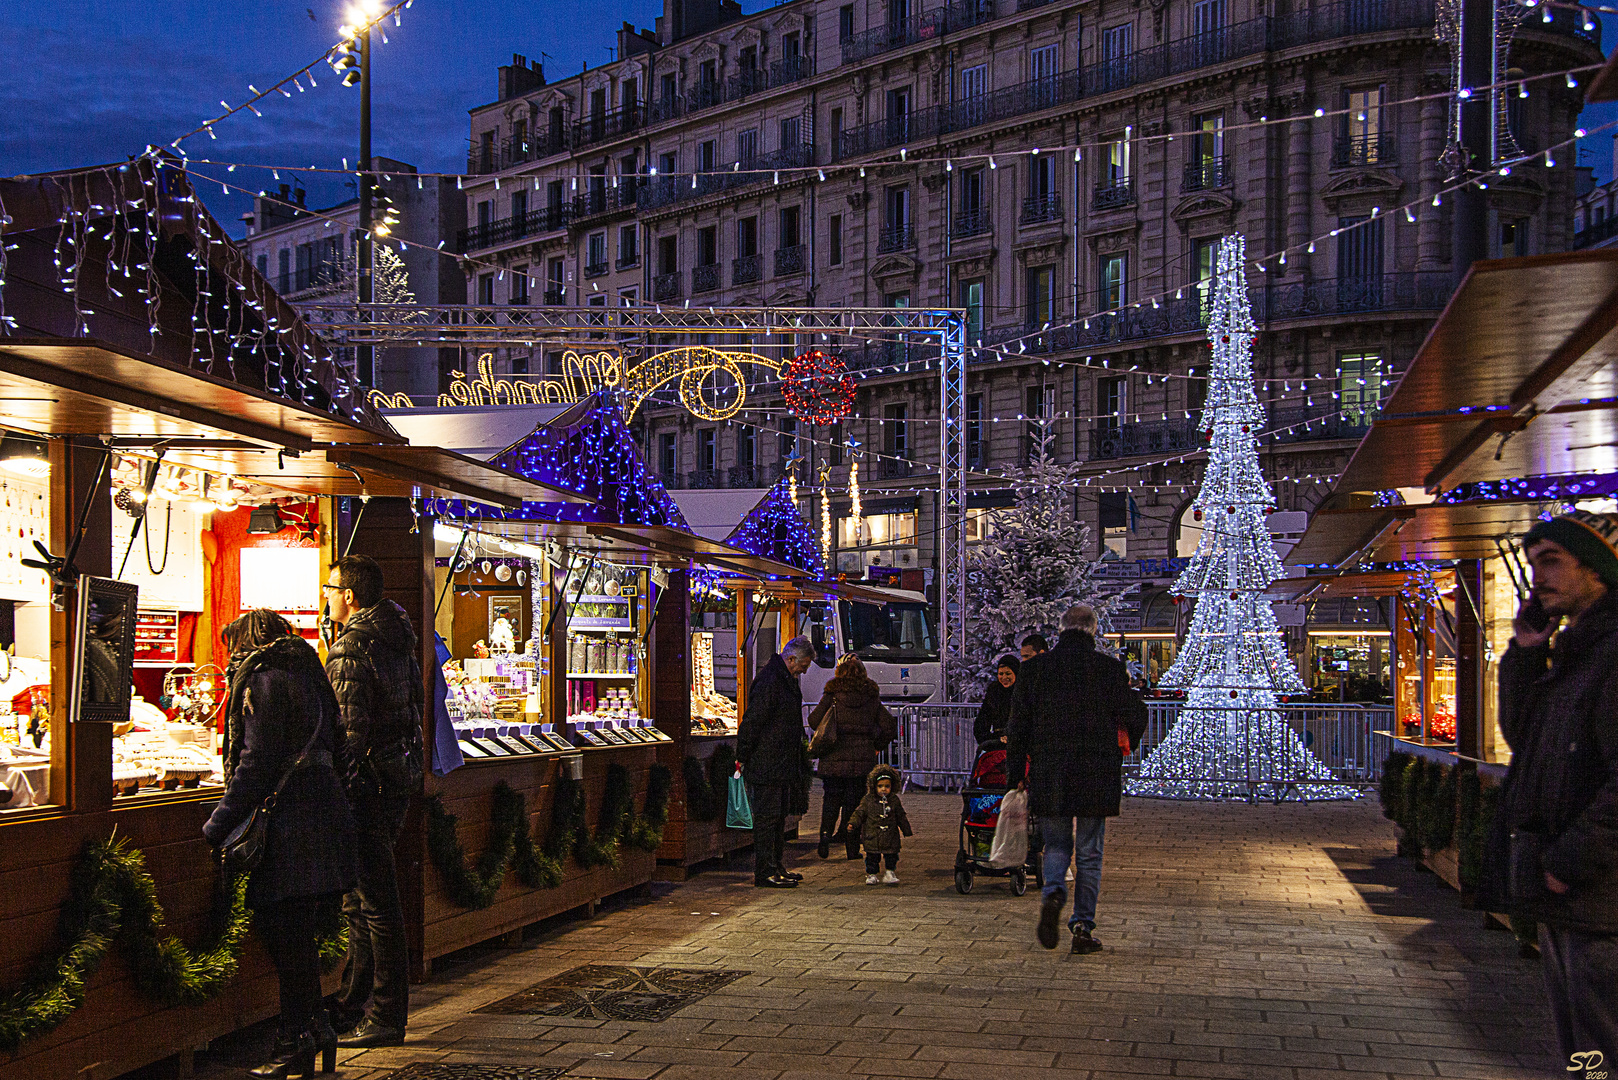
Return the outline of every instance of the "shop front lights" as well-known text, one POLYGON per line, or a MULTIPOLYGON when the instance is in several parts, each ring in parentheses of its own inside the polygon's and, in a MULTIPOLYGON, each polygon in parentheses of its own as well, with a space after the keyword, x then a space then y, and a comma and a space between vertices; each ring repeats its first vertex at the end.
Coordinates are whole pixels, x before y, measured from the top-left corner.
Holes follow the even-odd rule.
POLYGON ((16 475, 38 478, 48 476, 50 472, 48 453, 43 439, 12 433, 0 438, 0 468, 16 475))

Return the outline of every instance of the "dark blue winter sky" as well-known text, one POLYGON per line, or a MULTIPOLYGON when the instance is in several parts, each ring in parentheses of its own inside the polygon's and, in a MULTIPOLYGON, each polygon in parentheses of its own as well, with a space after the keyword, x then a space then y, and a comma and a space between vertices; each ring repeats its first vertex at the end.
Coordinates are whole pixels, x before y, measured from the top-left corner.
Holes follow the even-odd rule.
MULTIPOLYGON (((219 112, 220 98, 238 105, 252 82, 262 88, 320 55, 335 38, 345 0, 0 0, 0 176, 122 159, 151 143, 165 143, 219 112)), ((607 61, 621 21, 650 27, 662 0, 475 0, 417 0, 375 55, 374 150, 433 172, 464 169, 469 108, 494 100, 497 70, 515 51, 543 61, 552 79, 607 61)), ((318 90, 268 102, 263 120, 244 114, 219 125, 217 142, 201 136, 186 143, 191 155, 265 164, 338 166, 357 157, 358 92, 341 87, 329 68, 317 69, 318 90)), ((1581 159, 1605 179, 1612 175, 1612 140, 1604 133, 1593 136, 1581 159)), ((215 214, 237 227, 249 200, 204 190, 215 214)), ((312 204, 335 203, 348 195, 340 178, 306 180, 312 204)), ((1618 116, 1618 106, 1587 108, 1582 121, 1589 127, 1618 116)), ((269 187, 269 175, 239 170, 230 179, 269 187)), ((1605 18, 1604 41, 1618 40, 1618 19, 1605 18)), ((769 0, 747 0, 745 10, 757 10, 769 0)))

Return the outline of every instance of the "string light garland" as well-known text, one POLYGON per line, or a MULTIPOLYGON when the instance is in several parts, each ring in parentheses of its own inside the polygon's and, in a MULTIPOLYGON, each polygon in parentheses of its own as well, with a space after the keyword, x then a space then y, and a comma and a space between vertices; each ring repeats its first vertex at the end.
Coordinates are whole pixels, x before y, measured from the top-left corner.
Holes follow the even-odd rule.
POLYGON ((1273 506, 1273 493, 1259 470, 1256 432, 1263 419, 1252 378, 1252 346, 1257 333, 1248 298, 1244 239, 1237 233, 1223 238, 1218 250, 1213 313, 1209 329, 1214 358, 1201 432, 1209 440, 1209 462, 1193 506, 1205 523, 1196 551, 1170 591, 1178 598, 1197 598, 1190 634, 1160 686, 1188 690, 1188 700, 1164 741, 1149 753, 1125 790, 1132 795, 1181 799, 1253 799, 1260 784, 1267 793, 1284 789, 1305 800, 1345 797, 1346 791, 1318 781, 1332 781, 1331 771, 1308 750, 1277 709, 1277 694, 1303 693, 1307 688, 1286 654, 1266 587, 1284 574, 1265 521, 1273 506))
POLYGON ((782 391, 786 406, 799 421, 817 426, 824 426, 837 422, 850 414, 857 396, 857 386, 843 361, 818 349, 813 349, 793 357, 784 368, 782 391))
POLYGON ((829 463, 822 463, 819 474, 821 509, 821 547, 823 564, 830 570, 832 555, 832 525, 831 508, 828 488, 829 484, 830 468, 829 463))
POLYGON ((791 565, 817 578, 825 575, 825 562, 817 548, 813 531, 798 509, 795 498, 795 482, 789 475, 777 481, 760 501, 726 537, 726 543, 755 555, 791 565))
POLYGON ((860 546, 863 540, 863 512, 859 479, 859 465, 857 456, 850 462, 849 471, 849 482, 850 514, 855 523, 856 534, 854 547, 860 546))

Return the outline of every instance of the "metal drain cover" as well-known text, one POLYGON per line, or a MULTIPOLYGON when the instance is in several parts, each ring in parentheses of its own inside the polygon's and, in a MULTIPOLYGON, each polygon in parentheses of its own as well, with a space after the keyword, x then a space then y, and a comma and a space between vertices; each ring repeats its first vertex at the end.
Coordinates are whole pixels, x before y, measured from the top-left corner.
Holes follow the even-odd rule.
POLYGON ((658 967, 646 968, 611 965, 583 965, 473 1011, 486 1014, 530 1015, 658 1023, 681 1009, 751 973, 744 971, 658 967))

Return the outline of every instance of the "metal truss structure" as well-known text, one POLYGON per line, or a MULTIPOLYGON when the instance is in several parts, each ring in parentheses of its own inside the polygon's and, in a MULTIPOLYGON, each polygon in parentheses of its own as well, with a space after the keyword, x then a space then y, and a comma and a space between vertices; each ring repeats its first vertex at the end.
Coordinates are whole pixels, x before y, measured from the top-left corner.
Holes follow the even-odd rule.
POLYGON ((402 305, 316 302, 298 305, 306 323, 332 346, 455 347, 466 349, 564 349, 648 354, 686 346, 739 350, 785 360, 812 347, 838 352, 851 370, 931 371, 939 371, 940 437, 938 470, 940 641, 945 654, 964 654, 966 471, 965 372, 966 361, 964 312, 942 309, 781 307, 777 308, 730 308, 687 305, 588 306, 402 305))

